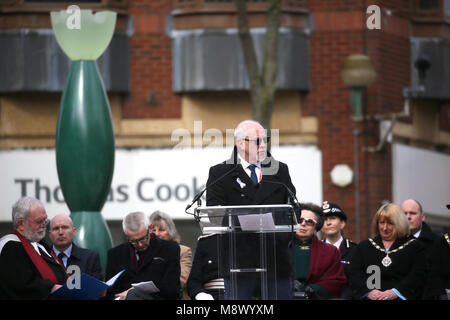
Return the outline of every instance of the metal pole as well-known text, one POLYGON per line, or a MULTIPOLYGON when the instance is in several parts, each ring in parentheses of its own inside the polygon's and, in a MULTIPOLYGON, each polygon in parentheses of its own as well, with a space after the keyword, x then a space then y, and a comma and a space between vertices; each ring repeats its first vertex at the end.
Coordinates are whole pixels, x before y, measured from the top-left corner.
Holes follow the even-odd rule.
POLYGON ((358 244, 360 241, 360 205, 359 182, 359 145, 358 140, 360 132, 359 128, 353 130, 354 154, 354 162, 355 180, 354 185, 355 183, 355 214, 356 236, 356 240, 358 244))

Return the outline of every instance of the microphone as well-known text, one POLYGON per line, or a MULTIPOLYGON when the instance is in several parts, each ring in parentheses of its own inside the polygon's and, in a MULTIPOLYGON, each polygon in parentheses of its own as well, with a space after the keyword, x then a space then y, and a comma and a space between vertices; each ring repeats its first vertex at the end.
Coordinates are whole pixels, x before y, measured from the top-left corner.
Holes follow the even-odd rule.
MULTIPOLYGON (((300 215, 301 213, 301 206, 295 194, 294 193, 285 183, 276 181, 265 180, 265 182, 276 184, 278 184, 284 186, 288 193, 291 200, 294 204, 296 208, 299 212, 300 215)), ((295 241, 294 230, 294 226, 291 222, 291 231, 292 229, 291 235, 291 239, 288 244, 288 248, 292 248, 293 245, 295 241)), ((294 216, 295 214, 295 208, 294 210, 294 216)))
POLYGON ((210 185, 206 185, 201 191, 196 194, 191 203, 186 206, 185 212, 189 214, 192 214, 186 211, 191 208, 194 203, 200 200, 201 197, 207 189, 215 184, 233 171, 235 171, 237 168, 239 164, 240 163, 236 163, 236 165, 231 169, 209 184, 210 185))
POLYGON ((300 203, 297 198, 295 194, 285 183, 276 181, 265 180, 264 182, 272 183, 277 184, 284 186, 287 191, 289 195, 289 197, 295 206, 299 211, 301 211, 301 207, 300 203))

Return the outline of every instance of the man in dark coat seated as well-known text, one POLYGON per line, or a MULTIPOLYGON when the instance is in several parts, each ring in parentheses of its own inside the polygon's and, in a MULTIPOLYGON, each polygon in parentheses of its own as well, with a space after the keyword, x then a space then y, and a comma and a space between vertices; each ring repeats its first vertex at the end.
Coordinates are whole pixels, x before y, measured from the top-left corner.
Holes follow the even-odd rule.
POLYGON ((51 293, 59 288, 65 283, 67 276, 64 269, 60 264, 56 257, 50 249, 42 240, 45 236, 46 226, 48 222, 46 212, 43 205, 39 200, 29 197, 25 197, 20 199, 14 204, 12 212, 13 225, 15 230, 13 234, 6 235, 0 239, 0 300, 5 299, 15 299, 19 300, 30 299, 39 300, 49 298, 51 293))
POLYGON ((301 216, 299 220, 299 229, 296 235, 296 241, 293 249, 294 253, 295 278, 294 297, 298 299, 323 299, 336 298, 340 296, 342 288, 346 282, 346 278, 342 267, 340 255, 336 247, 321 241, 317 238, 316 234, 321 228, 323 224, 322 210, 319 206, 309 203, 302 203, 301 216))
POLYGON ((180 277, 180 247, 176 242, 163 240, 159 238, 149 230, 149 219, 141 212, 135 212, 127 215, 123 221, 123 229, 128 241, 117 246, 109 250, 107 256, 107 264, 105 278, 109 279, 125 268, 123 273, 117 280, 111 288, 107 291, 106 298, 145 300, 160 299, 179 299, 181 294, 180 277), (159 292, 152 292, 132 287, 133 283, 153 281, 154 285, 158 288, 159 292))

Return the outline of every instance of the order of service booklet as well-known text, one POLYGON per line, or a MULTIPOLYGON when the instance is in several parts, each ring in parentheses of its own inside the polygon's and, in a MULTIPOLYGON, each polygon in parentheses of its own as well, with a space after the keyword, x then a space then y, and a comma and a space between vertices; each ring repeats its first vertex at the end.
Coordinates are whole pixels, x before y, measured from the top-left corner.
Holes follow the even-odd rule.
MULTIPOLYGON (((79 285, 70 289, 67 282, 60 288, 52 293, 53 296, 64 299, 73 300, 96 300, 102 292, 112 286, 115 282, 125 270, 125 269, 118 273, 113 277, 106 282, 101 281, 91 276, 84 273, 80 275, 80 280, 79 285)), ((70 277, 68 281, 70 283, 70 277)))

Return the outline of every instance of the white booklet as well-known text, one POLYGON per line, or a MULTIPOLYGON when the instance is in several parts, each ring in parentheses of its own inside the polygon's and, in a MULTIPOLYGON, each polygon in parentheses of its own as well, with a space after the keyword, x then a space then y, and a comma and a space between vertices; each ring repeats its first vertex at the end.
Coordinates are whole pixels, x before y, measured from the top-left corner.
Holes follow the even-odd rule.
POLYGON ((131 286, 135 289, 140 290, 146 293, 156 293, 160 291, 157 287, 153 282, 154 281, 145 281, 147 282, 132 283, 131 286))

